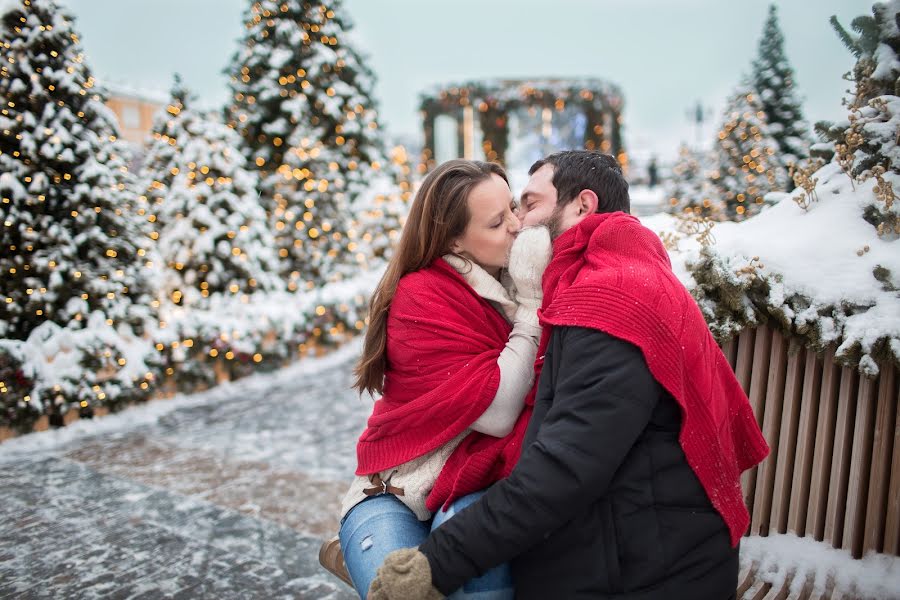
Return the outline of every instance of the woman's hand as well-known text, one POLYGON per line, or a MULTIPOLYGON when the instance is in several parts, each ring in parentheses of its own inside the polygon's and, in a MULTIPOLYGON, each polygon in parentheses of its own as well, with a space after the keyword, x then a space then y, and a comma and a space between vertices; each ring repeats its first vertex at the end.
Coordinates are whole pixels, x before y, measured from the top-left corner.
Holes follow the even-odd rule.
POLYGON ((549 231, 545 226, 536 226, 520 230, 511 248, 508 271, 516 289, 514 300, 519 304, 515 319, 517 321, 522 320, 538 326, 537 312, 542 302, 542 277, 545 269, 552 257, 552 242, 549 231))

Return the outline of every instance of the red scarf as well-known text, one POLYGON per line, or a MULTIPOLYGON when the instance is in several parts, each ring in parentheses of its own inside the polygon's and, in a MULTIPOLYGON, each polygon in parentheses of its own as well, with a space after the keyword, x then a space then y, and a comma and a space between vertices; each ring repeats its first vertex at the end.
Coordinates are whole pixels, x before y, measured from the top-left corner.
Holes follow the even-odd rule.
POLYGON ((680 403, 683 419, 679 439, 687 460, 730 530, 732 545, 736 545, 749 525, 750 517, 743 500, 739 474, 760 462, 770 453, 747 398, 691 295, 672 272, 669 258, 657 235, 641 225, 637 218, 621 213, 592 215, 561 236, 554 245, 554 257, 544 276, 545 307, 540 316, 545 325, 587 327, 597 329, 640 347, 653 377, 680 403), (547 290, 546 282, 554 282, 553 289, 547 290))
POLYGON ((423 455, 447 443, 468 428, 489 406, 496 394, 499 384, 498 358, 508 339, 511 327, 496 309, 484 299, 444 260, 438 258, 429 267, 402 277, 390 307, 387 328, 387 364, 383 397, 376 402, 371 416, 357 446, 358 466, 356 473, 362 475, 383 471, 423 455))

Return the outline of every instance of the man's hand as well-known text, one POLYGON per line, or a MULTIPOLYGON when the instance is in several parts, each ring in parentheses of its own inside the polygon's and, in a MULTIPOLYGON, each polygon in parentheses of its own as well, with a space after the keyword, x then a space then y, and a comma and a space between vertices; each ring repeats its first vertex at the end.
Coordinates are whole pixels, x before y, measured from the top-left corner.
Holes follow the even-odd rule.
POLYGON ((407 548, 394 551, 387 555, 383 564, 378 570, 376 578, 372 581, 367 596, 368 600, 442 600, 445 596, 432 586, 430 566, 426 557, 416 548, 407 548))

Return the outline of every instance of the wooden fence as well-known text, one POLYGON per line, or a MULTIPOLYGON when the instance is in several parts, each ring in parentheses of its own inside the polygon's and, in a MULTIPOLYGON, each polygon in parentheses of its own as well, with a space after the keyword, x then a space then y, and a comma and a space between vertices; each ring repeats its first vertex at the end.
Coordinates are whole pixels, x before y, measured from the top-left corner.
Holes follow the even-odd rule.
MULTIPOLYGON (((722 348, 746 393, 765 437, 771 448, 771 455, 757 467, 744 473, 742 483, 746 502, 751 514, 750 535, 766 536, 771 533, 791 533, 827 543, 850 552, 856 559, 871 551, 900 556, 900 421, 898 417, 899 395, 897 369, 892 365, 882 365, 878 378, 863 377, 856 368, 841 367, 834 362, 834 349, 818 355, 767 326, 745 331, 722 348)), ((754 565, 743 565, 738 598, 787 598, 787 582, 778 589, 760 585, 754 565)))

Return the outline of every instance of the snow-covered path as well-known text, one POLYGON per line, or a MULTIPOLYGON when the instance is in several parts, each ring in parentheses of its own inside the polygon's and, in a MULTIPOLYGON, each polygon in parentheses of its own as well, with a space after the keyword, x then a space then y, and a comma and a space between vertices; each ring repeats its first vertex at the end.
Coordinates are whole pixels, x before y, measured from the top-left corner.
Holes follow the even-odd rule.
POLYGON ((319 542, 336 532, 339 500, 354 465, 354 444, 372 406, 349 389, 358 342, 323 358, 307 359, 276 373, 252 377, 191 396, 159 401, 91 422, 80 422, 61 430, 32 434, 0 444, 0 598, 353 598, 349 588, 317 566, 319 542))

